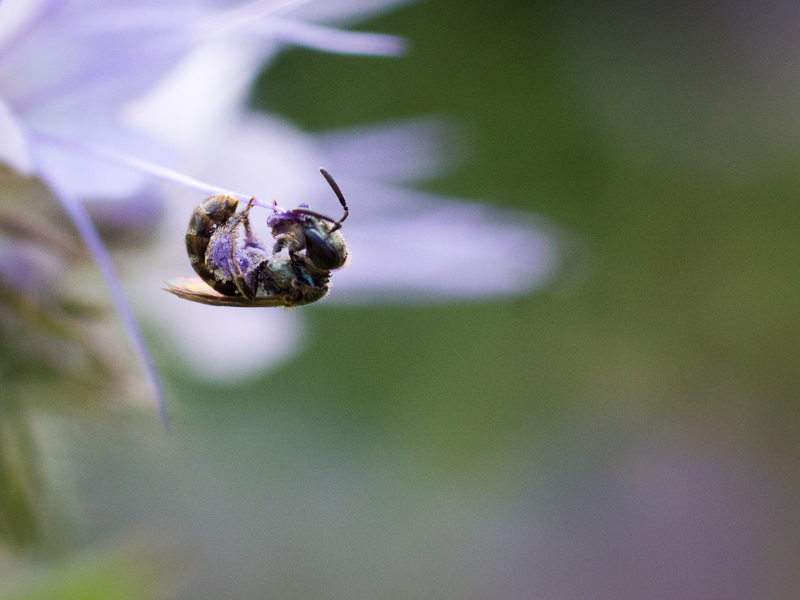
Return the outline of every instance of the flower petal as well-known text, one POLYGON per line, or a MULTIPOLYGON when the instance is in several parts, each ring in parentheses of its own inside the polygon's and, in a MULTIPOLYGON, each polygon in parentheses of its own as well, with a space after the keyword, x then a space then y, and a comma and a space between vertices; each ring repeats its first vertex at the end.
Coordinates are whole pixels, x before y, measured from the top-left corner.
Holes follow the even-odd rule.
POLYGON ((345 54, 360 55, 391 56, 400 56, 407 51, 408 44, 403 38, 390 35, 348 31, 287 19, 273 18, 262 22, 253 23, 248 26, 249 31, 273 37, 284 42, 323 51, 345 54))
POLYGON ((559 246, 561 241, 555 232, 529 214, 399 190, 378 189, 345 180, 340 183, 348 198, 351 216, 343 229, 351 257, 348 267, 334 273, 335 288, 331 295, 332 302, 426 302, 464 300, 480 300, 523 294, 542 287, 551 280, 560 263, 559 246), (379 199, 382 211, 374 204, 379 199), (358 214, 359 207, 367 213, 358 214))
POLYGON ((112 104, 147 90, 175 64, 185 49, 180 40, 171 39, 166 32, 139 31, 127 32, 123 35, 113 32, 82 36, 75 35, 66 16, 61 15, 57 18, 48 19, 5 51, 0 67, 0 89, 5 100, 22 115, 69 96, 81 96, 99 101, 104 100, 108 105, 105 112, 113 109, 112 104))
POLYGON ((161 296, 149 306, 149 316, 156 321, 167 340, 178 349, 195 376, 205 379, 238 380, 263 374, 269 369, 294 357, 303 347, 302 320, 297 312, 271 309, 248 309, 202 305, 183 300, 165 293, 158 288, 161 296))
POLYGON ((0 98, 0 160, 22 174, 28 175, 32 173, 34 169, 33 161, 23 127, 5 103, 0 98))
POLYGON ((258 46, 240 41, 236 44, 224 39, 211 41, 196 48, 186 55, 179 64, 148 93, 130 101, 122 108, 122 118, 130 126, 186 152, 192 151, 208 143, 209 138, 215 136, 217 130, 228 126, 231 119, 238 118, 242 111, 254 76, 262 65, 265 52, 262 44, 258 46))
POLYGON ((124 291, 115 267, 107 249, 103 243, 83 204, 66 189, 62 189, 57 181, 44 178, 59 199, 93 257, 109 289, 112 300, 151 389, 158 415, 164 425, 168 427, 169 417, 166 399, 160 377, 124 291))
MULTIPOLYGON (((228 127, 221 127, 206 139, 202 152, 196 152, 187 168, 192 172, 230 188, 246 191, 267 200, 276 199, 280 204, 292 207, 315 197, 315 190, 324 188, 325 182, 317 173, 320 157, 316 151, 313 138, 283 121, 261 114, 244 116, 239 121, 228 123, 228 127)), ((328 193, 324 198, 334 210, 338 210, 338 203, 328 189, 328 193)))
POLYGON ((421 117, 388 123, 384 123, 327 132, 316 136, 319 153, 328 157, 325 167, 332 172, 368 180, 396 183, 427 179, 441 175, 457 165, 465 153, 458 151, 459 143, 456 125, 444 119, 432 117, 421 117))
POLYGON ((291 14, 292 18, 302 18, 307 21, 334 23, 339 24, 365 20, 380 13, 385 13, 397 6, 404 4, 409 4, 417 0, 329 0, 325 2, 309 2, 293 8, 284 14, 291 14))
POLYGON ((125 164, 119 157, 134 156, 143 161, 158 165, 171 165, 177 162, 178 153, 168 148, 165 144, 99 116, 93 119, 84 115, 61 121, 56 114, 49 114, 31 123, 30 138, 35 145, 37 166, 41 174, 58 185, 60 189, 78 198, 125 198, 136 193, 152 181, 152 174, 134 164, 125 164), (115 148, 103 153, 102 148, 115 148))
POLYGON ((0 0, 0 50, 7 46, 17 35, 39 15, 46 4, 53 0, 27 0, 23 2, 17 1, 4 1, 0 0))
POLYGON ((37 156, 40 172, 47 176, 64 190, 72 190, 76 196, 91 200, 98 199, 105 201, 116 199, 127 202, 143 188, 149 187, 149 179, 158 179, 209 194, 226 193, 246 202, 251 196, 209 184, 158 164, 116 150, 110 147, 42 134, 32 134, 37 143, 37 156), (70 178, 71 173, 64 168, 63 161, 80 159, 95 162, 98 169, 111 169, 126 173, 131 171, 134 183, 131 190, 118 182, 113 191, 110 186, 101 192, 96 192, 98 182, 93 182, 96 187, 88 188, 80 175, 70 178), (86 189, 94 189, 96 193, 88 193, 86 189))

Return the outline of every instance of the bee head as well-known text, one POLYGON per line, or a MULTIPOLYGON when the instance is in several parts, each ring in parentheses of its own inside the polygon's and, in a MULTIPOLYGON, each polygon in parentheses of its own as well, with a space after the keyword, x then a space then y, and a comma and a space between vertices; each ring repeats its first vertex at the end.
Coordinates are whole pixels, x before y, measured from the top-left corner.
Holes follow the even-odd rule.
POLYGON ((313 227, 308 227, 304 229, 306 245, 306 254, 315 266, 325 270, 331 270, 341 268, 347 262, 347 249, 343 237, 337 230, 333 230, 329 223, 323 222, 316 222, 313 227))
POLYGON ((322 270, 331 270, 340 268, 345 265, 348 255, 344 239, 339 231, 349 214, 349 210, 339 187, 327 171, 319 169, 333 190, 344 210, 343 216, 338 220, 316 212, 304 204, 292 210, 274 212, 267 221, 272 230, 273 236, 279 239, 276 248, 288 247, 292 251, 306 250, 306 255, 313 265, 322 270))

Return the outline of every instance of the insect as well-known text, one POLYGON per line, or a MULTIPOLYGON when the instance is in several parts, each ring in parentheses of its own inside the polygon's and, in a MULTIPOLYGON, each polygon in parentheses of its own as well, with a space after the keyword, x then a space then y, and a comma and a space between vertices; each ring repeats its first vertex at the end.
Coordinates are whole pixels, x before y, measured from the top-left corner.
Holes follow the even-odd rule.
POLYGON ((291 307, 314 303, 329 293, 331 271, 342 267, 347 263, 348 251, 340 230, 349 213, 345 198, 331 175, 323 169, 319 169, 345 209, 339 221, 311 210, 305 204, 293 210, 278 210, 276 206, 267 221, 276 242, 268 249, 250 228, 249 213, 255 203, 255 197, 238 213, 239 200, 228 195, 218 194, 205 199, 194 211, 190 219, 185 239, 188 257, 199 278, 175 278, 166 280, 166 291, 188 300, 211 305, 248 307, 271 306, 291 307), (244 229, 244 239, 239 241, 239 229, 244 229))

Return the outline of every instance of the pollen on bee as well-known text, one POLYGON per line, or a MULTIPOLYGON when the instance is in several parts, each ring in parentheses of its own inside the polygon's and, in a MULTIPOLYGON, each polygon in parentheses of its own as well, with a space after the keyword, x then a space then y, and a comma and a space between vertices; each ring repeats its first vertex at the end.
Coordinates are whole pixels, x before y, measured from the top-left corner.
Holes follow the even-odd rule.
POLYGON ((217 281, 224 282, 231 280, 231 279, 221 268, 217 268, 212 271, 217 281))

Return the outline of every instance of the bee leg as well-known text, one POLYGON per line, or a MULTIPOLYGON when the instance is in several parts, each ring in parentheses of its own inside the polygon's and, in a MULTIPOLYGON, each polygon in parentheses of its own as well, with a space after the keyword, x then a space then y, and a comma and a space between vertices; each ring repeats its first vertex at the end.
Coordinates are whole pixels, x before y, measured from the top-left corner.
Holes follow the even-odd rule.
POLYGON ((249 212, 255 204, 256 199, 254 196, 250 201, 247 206, 241 214, 240 221, 245 229, 244 247, 246 248, 250 247, 257 248, 261 250, 267 250, 262 243, 252 230, 249 221, 249 212))
POLYGON ((241 272, 237 263, 232 263, 233 269, 233 281, 237 289, 242 296, 248 300, 252 300, 254 296, 253 289, 241 272))
POLYGON ((248 248, 256 248, 262 250, 266 250, 260 239, 255 235, 250 226, 249 221, 245 220, 244 223, 245 235, 244 242, 244 246, 248 248))
POLYGON ((272 250, 273 254, 277 254, 278 253, 285 247, 286 243, 284 238, 286 237, 285 235, 277 238, 272 250))
POLYGON ((278 236, 272 250, 273 254, 276 254, 280 252, 289 245, 292 235, 290 234, 284 234, 279 236, 278 236))
POLYGON ((251 287, 245 278, 241 270, 241 268, 236 256, 236 236, 234 231, 231 236, 231 247, 229 261, 230 271, 232 275, 234 284, 241 295, 248 300, 253 300, 253 292, 251 287))
POLYGON ((301 290, 297 288, 293 288, 291 292, 284 292, 282 295, 287 306, 293 306, 297 304, 302 298, 302 294, 301 290))
POLYGON ((257 294, 259 287, 259 283, 269 264, 269 259, 265 258, 253 268, 249 283, 254 299, 257 294))
POLYGON ((273 254, 276 254, 285 248, 287 248, 291 256, 305 248, 305 238, 301 231, 293 231, 281 235, 277 237, 273 249, 273 254))

